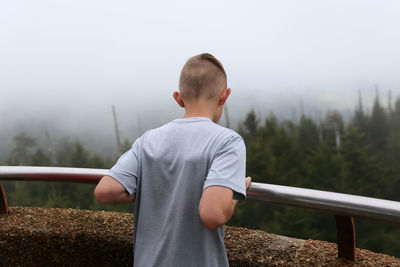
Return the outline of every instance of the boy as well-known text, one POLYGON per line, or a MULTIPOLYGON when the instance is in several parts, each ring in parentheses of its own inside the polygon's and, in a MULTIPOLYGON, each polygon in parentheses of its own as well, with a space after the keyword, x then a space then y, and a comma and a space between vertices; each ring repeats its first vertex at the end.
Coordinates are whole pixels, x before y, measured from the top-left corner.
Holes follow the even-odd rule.
POLYGON ((173 96, 177 103, 185 109, 185 115, 161 127, 147 132, 135 141, 131 149, 123 155, 105 177, 98 184, 94 193, 99 203, 116 202, 135 202, 134 266, 229 266, 224 244, 223 225, 232 217, 237 200, 245 198, 251 178, 245 178, 245 146, 241 137, 233 131, 216 124, 221 116, 224 104, 231 91, 227 86, 226 73, 221 63, 212 55, 205 53, 190 58, 182 69, 179 82, 179 92, 174 92, 173 96))

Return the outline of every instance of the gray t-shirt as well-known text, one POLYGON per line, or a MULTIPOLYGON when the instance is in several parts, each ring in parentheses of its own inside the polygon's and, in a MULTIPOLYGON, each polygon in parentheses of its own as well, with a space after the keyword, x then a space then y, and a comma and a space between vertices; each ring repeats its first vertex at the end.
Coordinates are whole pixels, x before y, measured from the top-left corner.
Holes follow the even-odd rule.
POLYGON ((218 125, 205 117, 194 117, 177 119, 159 128, 146 132, 143 136, 136 140, 131 149, 122 156, 108 174, 122 184, 129 194, 136 194, 135 207, 134 266, 138 267, 143 266, 219 266, 229 266, 225 249, 223 227, 213 231, 208 230, 201 222, 198 210, 199 203, 204 189, 210 186, 224 186, 233 190, 235 199, 241 199, 246 196, 245 183, 245 170, 246 152, 243 140, 236 132, 218 125))

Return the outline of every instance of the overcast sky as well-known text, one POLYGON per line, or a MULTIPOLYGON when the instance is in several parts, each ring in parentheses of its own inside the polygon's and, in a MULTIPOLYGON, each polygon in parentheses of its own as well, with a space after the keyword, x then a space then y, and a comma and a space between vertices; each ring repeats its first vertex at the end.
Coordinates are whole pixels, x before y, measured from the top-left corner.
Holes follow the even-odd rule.
POLYGON ((201 52, 210 52, 222 61, 228 73, 228 84, 232 89, 229 105, 232 114, 242 114, 254 106, 260 113, 292 109, 301 99, 307 109, 353 109, 357 100, 357 90, 361 90, 367 102, 374 94, 374 84, 379 85, 382 99, 390 88, 395 96, 400 96, 400 2, 395 0, 293 1, 170 1, 38 0, 1 0, 0 8, 0 121, 23 128, 26 122, 53 121, 63 125, 77 126, 112 127, 111 105, 116 104, 122 127, 132 128, 137 122, 137 116, 151 115, 157 125, 167 119, 158 119, 158 112, 168 119, 181 114, 170 96, 177 87, 180 70, 186 59, 201 52))

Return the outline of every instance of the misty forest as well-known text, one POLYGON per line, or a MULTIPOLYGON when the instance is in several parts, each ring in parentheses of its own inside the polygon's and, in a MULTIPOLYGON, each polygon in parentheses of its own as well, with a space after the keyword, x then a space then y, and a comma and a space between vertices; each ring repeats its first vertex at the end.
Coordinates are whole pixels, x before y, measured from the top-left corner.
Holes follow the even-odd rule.
MULTIPOLYGON (((345 193, 400 201, 400 99, 393 104, 383 108, 377 96, 370 113, 363 109, 361 98, 350 120, 344 120, 340 112, 328 112, 324 118, 317 121, 306 115, 302 115, 299 121, 280 120, 271 113, 263 120, 252 109, 236 130, 243 136, 247 149, 247 174, 256 182, 293 186, 345 193)), ((270 206, 265 204, 247 201, 242 201, 237 208, 234 216, 228 224, 262 230, 272 233, 305 239, 314 239, 336 242, 336 229, 334 216, 292 207, 270 206)), ((79 140, 66 137, 54 141, 51 147, 47 144, 39 144, 38 137, 33 137, 28 133, 22 132, 14 136, 14 145, 3 165, 86 167, 87 168, 111 168, 118 156, 110 158, 91 152, 79 140)), ((125 212, 133 212, 133 204, 98 204, 93 197, 94 185, 56 183, 2 182, 6 190, 8 201, 11 206, 32 206, 102 210, 111 210, 125 212)), ((400 227, 356 218, 357 247, 400 257, 400 227)), ((129 149, 129 142, 125 142, 121 151, 129 149)))

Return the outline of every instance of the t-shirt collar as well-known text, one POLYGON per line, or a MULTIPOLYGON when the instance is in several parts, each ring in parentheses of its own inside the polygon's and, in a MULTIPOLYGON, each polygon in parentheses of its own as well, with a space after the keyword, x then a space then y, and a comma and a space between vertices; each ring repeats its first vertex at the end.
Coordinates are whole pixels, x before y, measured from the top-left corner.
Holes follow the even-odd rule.
POLYGON ((195 122, 204 121, 208 121, 212 122, 210 118, 206 117, 190 117, 188 118, 178 118, 172 121, 172 122, 176 122, 180 123, 183 122, 195 122))

